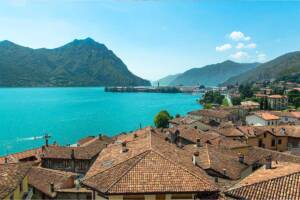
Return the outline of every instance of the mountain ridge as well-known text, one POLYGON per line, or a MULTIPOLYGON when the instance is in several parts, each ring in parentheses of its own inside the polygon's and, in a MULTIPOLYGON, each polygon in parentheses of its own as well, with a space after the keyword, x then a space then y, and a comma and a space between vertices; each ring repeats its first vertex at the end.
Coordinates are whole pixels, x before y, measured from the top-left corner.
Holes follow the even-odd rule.
POLYGON ((267 80, 276 79, 280 79, 291 74, 296 73, 300 73, 300 51, 293 51, 295 52, 290 52, 282 55, 274 59, 260 65, 254 69, 250 70, 246 73, 243 73, 239 75, 232 77, 224 82, 222 85, 234 84, 238 83, 243 84, 251 83, 251 82, 267 80))
POLYGON ((200 68, 192 68, 184 72, 177 77, 169 84, 172 85, 179 85, 192 86, 197 85, 216 86, 222 83, 232 76, 236 75, 254 68, 260 64, 258 63, 240 63, 234 62, 230 60, 227 60, 220 63, 206 65, 200 68))
POLYGON ((150 82, 139 77, 130 72, 127 67, 120 58, 115 55, 113 51, 109 49, 103 44, 97 42, 90 38, 80 40, 76 39, 62 46, 51 49, 43 48, 35 49, 18 45, 10 41, 6 40, 0 42, 0 87, 60 87, 83 86, 149 86, 150 82))

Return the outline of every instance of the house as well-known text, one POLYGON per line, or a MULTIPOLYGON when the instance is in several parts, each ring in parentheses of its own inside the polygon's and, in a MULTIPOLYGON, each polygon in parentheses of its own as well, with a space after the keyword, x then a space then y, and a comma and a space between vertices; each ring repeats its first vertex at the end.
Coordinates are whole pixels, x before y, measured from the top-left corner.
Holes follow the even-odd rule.
POLYGON ((300 112, 292 111, 270 111, 270 113, 279 117, 280 118, 280 122, 278 123, 283 124, 295 124, 299 122, 300 116, 300 112))
POLYGON ((260 106, 260 104, 256 102, 252 101, 245 101, 241 102, 241 107, 242 107, 248 110, 248 111, 252 111, 259 110, 260 106))
POLYGON ((143 134, 134 133, 126 136, 125 140, 118 140, 114 143, 110 145, 100 153, 97 159, 87 173, 82 183, 87 187, 93 190, 93 199, 127 200, 140 199, 138 200, 149 199, 159 199, 163 200, 176 199, 188 200, 203 198, 218 198, 219 192, 218 188, 203 170, 193 163, 191 153, 167 141, 165 136, 152 129, 143 132, 143 134))
POLYGON ((28 183, 28 173, 32 166, 32 163, 2 163, 4 164, 0 164, 0 199, 8 200, 19 199, 24 199, 31 196, 31 191, 29 190, 28 183))
POLYGON ((77 179, 79 175, 75 173, 56 170, 46 168, 38 167, 33 167, 28 174, 29 180, 29 184, 32 189, 33 193, 32 199, 91 199, 91 191, 84 188, 81 188, 77 179))
POLYGON ((246 117, 246 124, 248 125, 259 126, 263 126, 278 125, 280 121, 280 118, 277 116, 270 113, 266 111, 257 111, 259 112, 255 112, 247 116, 246 117))
POLYGON ((287 96, 279 95, 271 95, 269 96, 268 97, 268 101, 267 99, 268 103, 269 109, 274 110, 283 110, 287 108, 288 106, 288 98, 287 96))
POLYGON ((36 162, 40 162, 40 156, 42 152, 42 148, 34 148, 36 149, 32 149, 21 152, 16 153, 12 154, 2 157, 0 157, 0 164, 2 164, 6 162, 11 163, 25 162, 29 161, 29 162, 33 161, 36 162))
POLYGON ((288 133, 287 135, 284 129, 280 130, 276 129, 273 127, 265 126, 267 127, 261 127, 243 126, 239 126, 238 129, 243 133, 248 145, 260 147, 273 150, 280 151, 286 151, 288 148, 288 133))
POLYGON ((272 162, 272 157, 268 157, 265 166, 260 168, 252 174, 247 177, 225 192, 226 196, 235 199, 300 199, 299 183, 300 171, 300 165, 298 164, 283 162, 272 162))
POLYGON ((52 146, 43 146, 43 151, 41 159, 41 166, 47 168, 59 170, 63 170, 71 172, 79 173, 83 174, 86 173, 98 155, 112 140, 105 136, 100 135, 84 143, 78 147, 52 146))
POLYGON ((231 121, 236 121, 236 117, 230 112, 225 110, 219 109, 206 109, 202 110, 194 111, 187 113, 192 116, 196 116, 200 117, 201 120, 206 121, 214 121, 218 123, 226 122, 231 121))

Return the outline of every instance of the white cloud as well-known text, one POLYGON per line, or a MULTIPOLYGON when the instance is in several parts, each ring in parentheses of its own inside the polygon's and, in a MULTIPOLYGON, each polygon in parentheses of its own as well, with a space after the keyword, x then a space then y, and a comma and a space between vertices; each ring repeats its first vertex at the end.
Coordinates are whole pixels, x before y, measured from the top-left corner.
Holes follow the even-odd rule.
POLYGON ((267 57, 266 54, 262 53, 258 53, 257 56, 257 61, 262 62, 266 61, 267 57))
POLYGON ((243 32, 237 31, 233 31, 232 34, 231 32, 229 36, 232 40, 237 41, 247 41, 251 40, 251 37, 250 36, 246 36, 243 32))
POLYGON ((225 45, 218 46, 216 47, 216 51, 220 51, 220 52, 228 50, 232 48, 231 44, 223 44, 225 45))
POLYGON ((237 60, 244 60, 249 58, 249 54, 247 52, 241 51, 239 51, 234 54, 230 55, 231 58, 237 60))
POLYGON ((254 43, 246 44, 242 43, 238 43, 236 46, 236 49, 254 49, 258 46, 254 43))

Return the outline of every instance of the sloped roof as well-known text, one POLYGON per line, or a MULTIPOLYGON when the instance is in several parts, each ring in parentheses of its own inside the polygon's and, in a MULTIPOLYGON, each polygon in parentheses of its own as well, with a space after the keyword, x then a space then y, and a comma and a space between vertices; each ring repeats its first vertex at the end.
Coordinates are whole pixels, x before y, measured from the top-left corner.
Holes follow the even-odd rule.
POLYGON ((225 110, 219 109, 202 109, 204 110, 193 111, 188 114, 193 115, 203 116, 219 118, 223 119, 227 118, 230 114, 230 112, 225 110))
POLYGON ((279 117, 268 112, 262 111, 258 112, 256 112, 253 114, 267 121, 270 120, 277 120, 281 119, 279 117))
POLYGON ((34 167, 28 172, 29 184, 32 186, 50 197, 55 197, 56 195, 56 190, 68 188, 72 187, 74 182, 72 182, 78 174, 74 173, 56 170, 39 167, 34 167), (55 191, 53 192, 50 191, 50 186, 53 182, 55 191), (71 178, 71 183, 70 181, 71 178))
POLYGON ((205 144, 205 145, 199 148, 198 147, 199 154, 199 158, 198 163, 200 167, 206 170, 209 169, 213 170, 217 172, 224 177, 228 178, 229 179, 236 180, 240 178, 241 177, 241 173, 248 167, 247 165, 239 162, 239 157, 237 153, 231 150, 220 147, 212 146, 214 145, 205 144), (224 170, 226 171, 224 174, 224 170))
POLYGON ((15 190, 23 180, 32 166, 32 163, 11 163, 9 164, 0 164, 0 199, 4 199, 5 198, 15 190))
POLYGON ((300 165, 292 163, 279 163, 277 164, 273 163, 272 169, 266 169, 263 167, 259 169, 244 179, 233 187, 224 193, 230 196, 235 198, 244 199, 300 199, 300 165))
POLYGON ((58 159, 72 159, 72 150, 74 150, 74 155, 75 159, 91 159, 104 149, 112 140, 107 137, 103 136, 99 139, 100 138, 96 137, 92 140, 89 141, 82 146, 76 147, 55 146, 51 146, 45 147, 45 149, 43 152, 43 159, 51 158, 58 159))
POLYGON ((164 140, 164 137, 153 130, 150 130, 127 143, 128 151, 124 153, 120 151, 122 146, 118 143, 112 144, 101 152, 91 168, 88 172, 83 183, 89 187, 93 188, 98 191, 107 194, 141 193, 192 192, 214 192, 219 191, 203 170, 192 164, 192 156, 190 152, 178 148, 164 140))
POLYGON ((35 148, 37 149, 32 149, 21 152, 16 153, 12 154, 9 155, 4 157, 0 157, 0 164, 3 164, 5 161, 5 157, 7 158, 7 162, 10 163, 16 163, 23 160, 28 158, 35 157, 36 159, 36 161, 40 161, 40 155, 42 152, 42 148, 35 148))

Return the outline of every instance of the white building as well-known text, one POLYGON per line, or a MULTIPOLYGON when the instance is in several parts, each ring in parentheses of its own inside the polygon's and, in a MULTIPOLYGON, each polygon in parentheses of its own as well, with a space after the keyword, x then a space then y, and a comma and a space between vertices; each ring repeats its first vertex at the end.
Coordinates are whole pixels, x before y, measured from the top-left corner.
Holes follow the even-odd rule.
POLYGON ((267 126, 278 125, 280 122, 280 117, 279 117, 268 112, 256 112, 250 115, 246 116, 246 121, 247 125, 260 126, 267 126))

